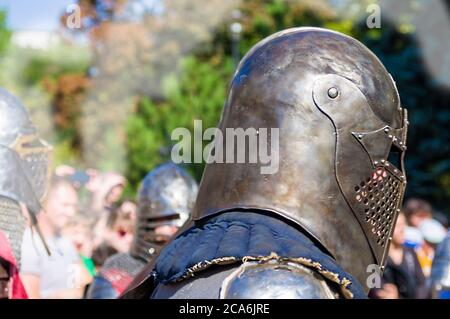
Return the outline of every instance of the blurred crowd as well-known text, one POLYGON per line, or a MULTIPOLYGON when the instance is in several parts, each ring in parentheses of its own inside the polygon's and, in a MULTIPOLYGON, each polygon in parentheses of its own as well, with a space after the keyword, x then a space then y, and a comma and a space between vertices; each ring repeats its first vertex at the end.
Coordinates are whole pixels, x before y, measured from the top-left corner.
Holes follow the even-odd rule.
MULTIPOLYGON (((56 170, 51 182, 44 207, 45 213, 39 214, 38 219, 45 243, 30 229, 26 230, 22 247, 21 277, 30 298, 85 298, 89 287, 106 260, 117 253, 128 253, 133 241, 137 208, 134 199, 126 199, 123 195, 127 180, 116 172, 100 172, 93 170, 80 171, 68 166, 60 166, 56 170), (46 251, 46 245, 51 252, 50 256, 46 251)), ((385 268, 379 287, 370 291, 370 298, 392 299, 413 298, 431 298, 433 294, 430 275, 437 246, 447 237, 448 220, 444 214, 434 210, 430 203, 421 199, 411 198, 405 201, 403 210, 398 216, 385 268)))
POLYGON ((45 243, 35 233, 32 228, 26 230, 22 246, 21 277, 30 298, 84 298, 87 288, 106 259, 114 254, 128 252, 132 243, 134 230, 134 221, 136 217, 136 206, 134 201, 121 198, 127 181, 119 174, 112 172, 101 173, 95 170, 80 171, 68 166, 62 166, 57 168, 49 189, 44 207, 44 213, 38 215, 38 221, 45 243), (47 254, 45 245, 51 251, 51 255, 47 254))
POLYGON ((381 281, 381 288, 372 289, 369 297, 383 299, 427 299, 433 297, 433 284, 430 277, 432 270, 433 261, 436 255, 437 248, 446 238, 449 226, 447 217, 442 213, 433 209, 433 205, 423 199, 411 198, 405 201, 403 209, 397 219, 396 225, 392 236, 392 240, 387 259, 387 261, 381 281))

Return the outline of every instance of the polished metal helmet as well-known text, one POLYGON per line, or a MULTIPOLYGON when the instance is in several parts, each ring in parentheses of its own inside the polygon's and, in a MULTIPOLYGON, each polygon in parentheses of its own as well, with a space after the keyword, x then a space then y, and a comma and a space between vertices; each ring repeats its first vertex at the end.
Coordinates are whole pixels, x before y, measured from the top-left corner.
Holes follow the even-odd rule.
POLYGON ((131 255, 147 260, 154 254, 158 244, 155 234, 155 230, 158 226, 167 225, 174 225, 180 228, 189 218, 194 205, 198 190, 198 186, 195 180, 185 171, 178 166, 172 163, 167 163, 159 166, 149 173, 143 180, 139 189, 137 199, 137 213, 136 230, 131 251, 131 255))
POLYGON ((220 299, 336 299, 339 294, 334 287, 328 285, 324 277, 320 275, 311 269, 299 264, 295 263, 271 260, 266 262, 245 262, 239 267, 223 281, 220 291, 220 299))
MULTIPOLYGON (((393 79, 375 55, 357 40, 337 32, 319 28, 293 28, 275 34, 263 40, 250 50, 240 63, 231 84, 219 126, 221 132, 229 128, 254 129, 257 133, 278 127, 279 162, 278 170, 272 174, 263 174, 262 168, 264 164, 261 158, 255 163, 208 163, 205 168, 193 217, 196 221, 229 210, 262 210, 273 213, 294 223, 313 238, 349 272, 365 285, 368 276, 367 267, 372 264, 384 265, 393 228, 402 200, 406 183, 403 160, 406 147, 407 113, 401 106, 398 93, 393 79)), ((232 143, 224 133, 222 146, 232 143)))
POLYGON ((42 201, 46 192, 49 173, 49 155, 52 149, 46 142, 39 138, 37 131, 31 120, 28 112, 19 100, 4 89, 0 88, 0 228, 4 231, 11 242, 16 260, 20 262, 19 253, 23 232, 26 225, 21 213, 20 203, 25 204, 30 212, 31 221, 35 223, 35 216, 40 210, 42 201))

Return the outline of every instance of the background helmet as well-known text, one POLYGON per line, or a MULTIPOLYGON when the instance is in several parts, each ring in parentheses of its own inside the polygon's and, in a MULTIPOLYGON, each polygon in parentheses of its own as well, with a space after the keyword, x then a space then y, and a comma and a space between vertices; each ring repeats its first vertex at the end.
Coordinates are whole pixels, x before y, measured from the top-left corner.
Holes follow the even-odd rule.
MULTIPOLYGON (((392 231, 402 200, 406 183, 403 161, 406 141, 407 114, 400 104, 399 96, 393 79, 376 56, 357 40, 340 33, 318 28, 294 28, 277 33, 263 40, 250 50, 240 63, 231 84, 219 127, 224 132, 225 128, 260 129, 279 128, 279 168, 275 174, 261 174, 262 163, 210 163, 205 166, 193 218, 197 220, 232 209, 268 211, 293 222, 310 236, 365 286, 369 264, 384 265, 392 231)), ((224 134, 223 145, 227 144, 227 138, 224 134)))
POLYGON ((167 225, 173 225, 180 227, 189 219, 196 199, 198 188, 196 181, 185 171, 173 163, 166 163, 157 167, 144 178, 139 189, 137 199, 137 216, 135 237, 131 252, 132 256, 148 259, 152 254, 151 250, 155 244, 157 244, 154 231, 158 226, 167 225))
POLYGON ((49 175, 49 155, 52 149, 46 142, 39 138, 37 131, 31 120, 28 112, 19 100, 4 89, 0 87, 0 227, 9 239, 17 261, 20 262, 19 253, 23 232, 26 226, 19 203, 25 203, 30 213, 32 222, 36 222, 34 214, 39 213, 47 188, 47 183, 49 175))

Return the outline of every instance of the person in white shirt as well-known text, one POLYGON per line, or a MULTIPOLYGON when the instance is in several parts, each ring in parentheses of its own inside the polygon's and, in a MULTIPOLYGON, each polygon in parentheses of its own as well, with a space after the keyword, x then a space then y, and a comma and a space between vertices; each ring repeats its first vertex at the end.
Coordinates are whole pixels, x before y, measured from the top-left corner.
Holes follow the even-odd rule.
POLYGON ((72 185, 64 180, 54 180, 48 195, 45 210, 39 217, 39 223, 44 237, 52 254, 48 255, 40 238, 28 228, 25 233, 22 246, 22 263, 21 274, 24 285, 30 298, 50 298, 54 299, 65 298, 82 298, 86 281, 89 276, 81 263, 80 258, 70 239, 61 236, 61 230, 77 212, 78 196, 72 185))

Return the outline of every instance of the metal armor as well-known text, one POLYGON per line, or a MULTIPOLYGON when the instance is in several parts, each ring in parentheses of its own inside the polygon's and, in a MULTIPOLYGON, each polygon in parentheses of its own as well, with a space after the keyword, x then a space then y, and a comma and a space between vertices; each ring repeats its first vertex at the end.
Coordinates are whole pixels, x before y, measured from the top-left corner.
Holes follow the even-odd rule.
POLYGON ((194 205, 198 189, 196 181, 185 171, 173 163, 167 163, 159 166, 149 173, 143 180, 139 189, 137 199, 137 216, 135 236, 131 251, 133 257, 148 261, 152 255, 156 253, 160 244, 156 241, 155 234, 155 230, 158 226, 167 225, 173 225, 180 227, 188 220, 194 205))
POLYGON ((49 174, 49 155, 52 149, 44 140, 40 139, 27 111, 19 100, 4 89, 0 88, 0 217, 0 230, 4 233, 10 244, 16 261, 20 265, 20 250, 22 238, 26 225, 19 202, 25 204, 30 214, 31 221, 34 225, 36 221, 35 215, 42 209, 40 203, 45 196, 49 174))
POLYGON ((281 262, 273 260, 268 262, 245 262, 224 280, 220 292, 220 299, 336 299, 340 294, 329 285, 322 276, 308 268, 296 263, 288 262, 281 262))
MULTIPOLYGON (((368 266, 372 264, 384 265, 394 225, 402 202, 406 181, 403 163, 408 123, 406 109, 402 108, 394 81, 383 65, 371 51, 355 39, 337 32, 318 28, 293 28, 275 34, 263 40, 250 50, 240 63, 231 84, 219 126, 222 133, 227 128, 257 129, 255 130, 279 128, 279 169, 273 174, 261 174, 264 163, 208 163, 205 168, 193 216, 195 221, 202 221, 214 215, 230 210, 249 211, 262 210, 291 221, 311 236, 347 271, 354 276, 365 286, 368 266)), ((224 133, 223 145, 230 143, 224 133)))
POLYGON ((293 262, 284 262, 276 260, 245 262, 239 265, 229 266, 222 266, 220 270, 207 270, 199 274, 194 278, 169 285, 159 285, 152 295, 152 299, 277 299, 335 299, 341 297, 338 290, 334 287, 319 274, 312 269, 293 262))
POLYGON ((22 213, 21 209, 18 203, 13 200, 9 198, 0 196, 0 229, 5 235, 7 239, 12 250, 13 255, 17 262, 19 267, 20 265, 21 245, 23 236, 26 226, 26 222, 25 218, 22 213))

